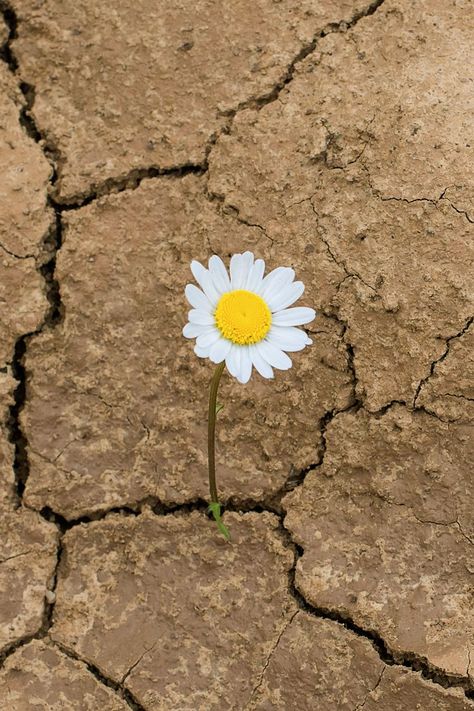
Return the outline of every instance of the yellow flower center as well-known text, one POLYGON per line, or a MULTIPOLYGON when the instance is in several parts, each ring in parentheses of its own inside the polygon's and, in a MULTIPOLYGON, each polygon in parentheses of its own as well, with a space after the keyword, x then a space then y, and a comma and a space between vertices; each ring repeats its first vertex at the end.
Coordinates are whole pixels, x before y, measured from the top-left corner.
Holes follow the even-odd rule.
POLYGON ((271 312, 265 301, 255 293, 245 290, 236 290, 222 294, 214 314, 217 327, 223 336, 234 343, 241 345, 253 344, 263 340, 271 326, 271 312))

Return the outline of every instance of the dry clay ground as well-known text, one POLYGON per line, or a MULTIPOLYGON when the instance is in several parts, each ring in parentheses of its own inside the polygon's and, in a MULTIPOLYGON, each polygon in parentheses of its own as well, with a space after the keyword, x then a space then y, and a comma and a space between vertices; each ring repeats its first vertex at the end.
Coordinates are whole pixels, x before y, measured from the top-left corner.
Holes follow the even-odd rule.
POLYGON ((0 83, 0 372, 2 417, 0 447, 0 697, 2 710, 137 710, 468 711, 474 709, 474 530, 472 477, 474 401, 473 205, 474 7, 472 0, 256 0, 213 1, 2 0, 0 83), (269 382, 255 376, 246 387, 225 378, 219 420, 218 471, 233 542, 226 545, 206 516, 205 400, 211 365, 196 358, 181 334, 187 310, 183 297, 190 261, 249 249, 273 266, 292 265, 307 286, 304 303, 318 309, 313 346, 294 358, 294 368, 269 382))

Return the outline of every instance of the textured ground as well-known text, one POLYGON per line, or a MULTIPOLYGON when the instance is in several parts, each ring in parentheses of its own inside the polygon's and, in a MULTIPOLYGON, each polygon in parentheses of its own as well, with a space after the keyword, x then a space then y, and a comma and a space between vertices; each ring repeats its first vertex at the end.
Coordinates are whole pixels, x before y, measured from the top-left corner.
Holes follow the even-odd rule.
POLYGON ((474 71, 474 3, 470 0, 265 0, 93 3, 87 0, 0 0, 0 345, 0 698, 2 711, 110 711, 271 711, 472 711, 474 707, 474 434, 474 71), (292 265, 306 285, 305 304, 317 308, 313 346, 294 358, 294 368, 269 383, 256 376, 246 387, 224 379, 218 437, 219 481, 234 542, 226 544, 206 517, 205 399, 211 366, 197 359, 180 333, 188 312, 183 297, 191 260, 251 249, 272 266, 292 265))

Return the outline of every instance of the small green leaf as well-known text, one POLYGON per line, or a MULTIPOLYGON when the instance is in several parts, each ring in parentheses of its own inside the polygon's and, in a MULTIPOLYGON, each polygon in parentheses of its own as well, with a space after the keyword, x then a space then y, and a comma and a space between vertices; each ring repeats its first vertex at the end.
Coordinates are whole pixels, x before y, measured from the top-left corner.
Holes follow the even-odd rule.
POLYGON ((216 415, 222 410, 224 409, 224 405, 219 403, 217 403, 216 406, 216 415))
POLYGON ((228 542, 231 538, 230 533, 226 526, 223 524, 220 511, 221 511, 220 503, 216 502, 210 502, 208 509, 212 514, 216 522, 217 526, 219 530, 223 535, 228 542))

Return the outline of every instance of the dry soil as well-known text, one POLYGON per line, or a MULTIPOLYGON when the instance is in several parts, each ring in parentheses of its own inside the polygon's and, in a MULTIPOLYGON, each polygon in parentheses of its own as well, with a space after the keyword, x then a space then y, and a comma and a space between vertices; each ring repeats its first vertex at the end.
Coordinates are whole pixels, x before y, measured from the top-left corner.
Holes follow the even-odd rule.
POLYGON ((134 0, 0 0, 0 681, 1 711, 337 711, 474 711, 474 434, 474 70, 474 2, 470 0, 234 0, 134 0), (246 387, 224 378, 218 427, 218 475, 232 542, 226 543, 206 516, 206 401, 211 365, 198 359, 181 333, 188 312, 183 293, 192 260, 247 250, 265 259, 269 267, 292 265, 306 285, 304 303, 317 308, 312 347, 294 356, 294 367, 270 382, 255 376, 246 387))

